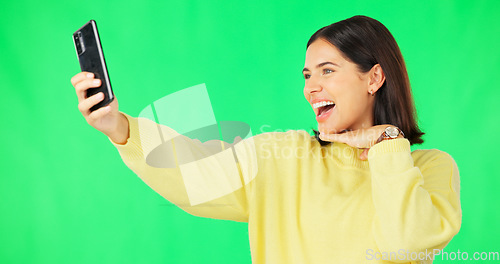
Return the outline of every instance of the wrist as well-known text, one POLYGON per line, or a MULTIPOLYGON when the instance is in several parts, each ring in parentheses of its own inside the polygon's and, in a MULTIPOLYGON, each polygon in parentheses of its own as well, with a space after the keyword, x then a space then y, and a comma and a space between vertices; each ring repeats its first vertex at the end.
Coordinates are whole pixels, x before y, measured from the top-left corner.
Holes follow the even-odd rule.
POLYGON ((114 129, 108 133, 105 134, 111 139, 111 140, 117 144, 125 144, 127 141, 129 137, 129 123, 127 118, 123 114, 119 112, 118 115, 119 115, 118 120, 114 129))
POLYGON ((404 134, 402 130, 395 126, 391 125, 389 125, 380 136, 376 141, 375 144, 379 143, 385 140, 390 140, 400 138, 404 138, 404 134))

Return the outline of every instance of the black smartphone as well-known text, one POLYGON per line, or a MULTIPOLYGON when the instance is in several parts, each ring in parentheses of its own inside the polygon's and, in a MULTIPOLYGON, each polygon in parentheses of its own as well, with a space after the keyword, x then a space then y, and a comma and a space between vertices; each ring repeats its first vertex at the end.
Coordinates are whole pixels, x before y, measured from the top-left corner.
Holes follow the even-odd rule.
POLYGON ((73 34, 73 39, 80 65, 82 71, 92 72, 96 78, 101 80, 101 86, 96 88, 91 88, 87 90, 86 96, 89 97, 100 92, 104 93, 105 97, 102 101, 90 108, 90 111, 94 111, 112 102, 114 98, 114 94, 112 90, 103 52, 98 32, 96 23, 94 20, 90 20, 73 34))

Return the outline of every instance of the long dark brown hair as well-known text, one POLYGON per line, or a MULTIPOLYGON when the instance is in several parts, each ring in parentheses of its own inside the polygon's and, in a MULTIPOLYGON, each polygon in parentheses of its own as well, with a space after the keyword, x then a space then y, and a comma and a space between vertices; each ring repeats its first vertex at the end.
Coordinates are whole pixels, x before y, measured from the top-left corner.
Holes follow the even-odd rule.
MULTIPOLYGON (((316 39, 324 39, 340 50, 346 59, 356 64, 361 72, 366 73, 376 64, 380 65, 385 75, 386 79, 384 83, 376 93, 373 112, 374 116, 374 125, 389 124, 399 127, 404 133, 410 144, 419 144, 423 143, 422 135, 426 134, 419 129, 407 71, 401 52, 393 36, 383 24, 376 20, 366 16, 356 16, 331 24, 320 29, 312 35, 307 44, 308 48, 316 39)), ((319 137, 319 131, 313 130, 316 138, 321 145, 327 145, 332 142, 322 141, 319 137)))

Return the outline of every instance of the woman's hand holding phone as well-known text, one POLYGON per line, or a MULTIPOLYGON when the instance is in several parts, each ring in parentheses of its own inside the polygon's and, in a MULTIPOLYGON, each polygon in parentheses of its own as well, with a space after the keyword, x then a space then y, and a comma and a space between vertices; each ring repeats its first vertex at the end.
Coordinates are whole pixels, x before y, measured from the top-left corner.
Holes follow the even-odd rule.
POLYGON ((100 92, 87 98, 86 96, 88 88, 95 88, 101 86, 101 80, 95 79, 93 73, 85 72, 80 72, 71 79, 71 82, 75 89, 79 101, 78 107, 88 124, 105 134, 114 142, 118 144, 125 144, 129 136, 129 126, 127 118, 123 114, 118 111, 118 102, 116 96, 113 101, 106 106, 91 112, 89 109, 104 99, 104 94, 100 92))

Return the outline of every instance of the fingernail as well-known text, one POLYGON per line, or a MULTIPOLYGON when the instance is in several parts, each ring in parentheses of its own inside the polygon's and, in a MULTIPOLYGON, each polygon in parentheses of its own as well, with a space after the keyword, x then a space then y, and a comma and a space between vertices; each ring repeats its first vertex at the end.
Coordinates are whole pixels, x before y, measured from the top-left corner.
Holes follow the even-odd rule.
POLYGON ((98 99, 101 99, 105 96, 104 95, 101 91, 98 95, 98 99))
POLYGON ((93 81, 93 84, 97 85, 101 82, 99 81, 101 80, 97 79, 93 81))
POLYGON ((93 73, 87 73, 87 75, 85 75, 89 78, 92 78, 93 77, 93 73))

